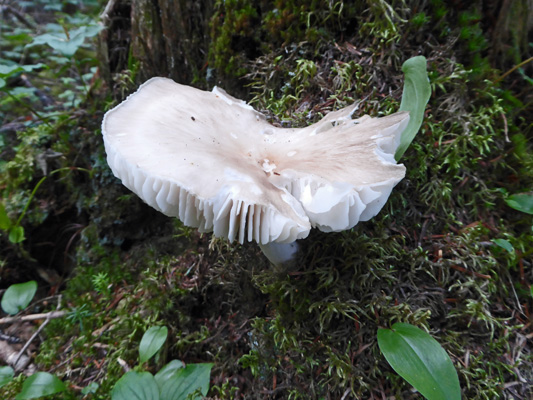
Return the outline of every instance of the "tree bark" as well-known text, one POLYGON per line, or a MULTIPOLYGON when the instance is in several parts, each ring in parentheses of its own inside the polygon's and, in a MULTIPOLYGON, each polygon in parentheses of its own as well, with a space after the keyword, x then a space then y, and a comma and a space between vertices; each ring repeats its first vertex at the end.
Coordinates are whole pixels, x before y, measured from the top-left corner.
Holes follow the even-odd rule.
POLYGON ((509 64, 518 64, 525 59, 531 56, 533 52, 529 43, 531 40, 533 32, 533 0, 502 0, 493 18, 497 21, 491 34, 491 44, 490 53, 492 64, 499 68, 509 68, 509 64))
POLYGON ((169 77, 180 83, 201 85, 204 78, 207 61, 209 41, 209 23, 213 7, 213 0, 192 1, 188 0, 110 0, 102 16, 104 27, 100 42, 100 58, 103 64, 102 73, 105 79, 110 81, 113 74, 128 70, 133 71, 135 82, 141 82, 153 76, 164 76, 169 77))

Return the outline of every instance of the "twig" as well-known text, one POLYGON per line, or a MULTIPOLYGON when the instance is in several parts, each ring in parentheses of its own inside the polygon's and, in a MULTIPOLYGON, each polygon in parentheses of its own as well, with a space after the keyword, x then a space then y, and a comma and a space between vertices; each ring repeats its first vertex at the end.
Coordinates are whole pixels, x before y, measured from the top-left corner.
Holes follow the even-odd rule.
POLYGON ((5 6, 1 6, 1 12, 6 14, 10 13, 11 14, 18 20, 29 28, 35 31, 36 27, 36 26, 25 18, 20 12, 13 7, 9 5, 5 6))
POLYGON ((342 397, 341 396, 341 400, 345 400, 350 393, 351 389, 347 389, 344 393, 342 397))
POLYGON ((14 322, 21 322, 32 321, 42 319, 52 319, 61 318, 68 314, 68 311, 53 311, 46 313, 42 313, 20 316, 8 317, 0 318, 0 325, 6 324, 10 324, 14 322))
POLYGON ((125 372, 129 372, 131 369, 131 368, 127 363, 127 362, 122 359, 119 357, 118 356, 117 361, 121 366, 124 370, 125 372))
POLYGON ((530 58, 524 61, 523 61, 509 70, 503 74, 498 78, 493 82, 496 83, 497 83, 502 80, 507 76, 519 68, 532 61, 533 61, 533 57, 530 57, 530 58))
MULTIPOLYGON (((51 320, 50 315, 52 313, 48 313, 48 314, 45 320, 39 327, 36 331, 24 345, 21 350, 20 350, 14 363, 15 367, 17 365, 19 360, 21 357, 25 352, 33 341, 50 321, 51 320)), ((61 306, 61 296, 59 296, 58 299, 58 303, 56 308, 56 312, 61 306)))
POLYGON ((475 271, 469 270, 463 267, 453 264, 449 266, 451 267, 451 268, 461 272, 465 273, 469 275, 474 276, 485 279, 491 279, 491 276, 489 275, 479 273, 475 271))
POLYGON ((422 246, 422 241, 425 237, 426 235, 427 227, 429 220, 430 219, 425 219, 425 221, 423 223, 419 238, 417 245, 420 247, 422 246))
POLYGON ((6 94, 12 99, 20 104, 27 109, 32 113, 43 123, 52 129, 52 125, 47 121, 48 117, 43 116, 26 102, 22 101, 21 99, 16 96, 12 95, 10 91, 5 89, 4 92, 6 94))
POLYGON ((112 13, 117 1, 115 0, 112 0, 108 1, 106 6, 104 10, 100 16, 100 18, 103 22, 107 29, 109 26, 110 21, 111 23, 111 13, 112 13))
POLYGON ((80 354, 80 352, 75 352, 75 353, 70 356, 70 357, 56 365, 50 369, 47 371, 51 373, 53 372, 72 361, 74 358, 80 354))
POLYGON ((273 395, 286 389, 290 388, 290 386, 288 385, 279 385, 274 389, 270 390, 265 388, 261 390, 261 392, 262 394, 273 395))
POLYGON ((23 84, 27 87, 34 90, 35 93, 40 100, 43 105, 46 106, 50 106, 54 104, 55 103, 54 99, 53 99, 44 92, 38 88, 34 86, 26 74, 21 74, 20 78, 23 84))
POLYGON ((509 143, 511 142, 508 135, 508 125, 506 117, 504 113, 502 112, 501 111, 501 115, 503 119, 504 123, 504 130, 505 140, 508 144, 509 143))

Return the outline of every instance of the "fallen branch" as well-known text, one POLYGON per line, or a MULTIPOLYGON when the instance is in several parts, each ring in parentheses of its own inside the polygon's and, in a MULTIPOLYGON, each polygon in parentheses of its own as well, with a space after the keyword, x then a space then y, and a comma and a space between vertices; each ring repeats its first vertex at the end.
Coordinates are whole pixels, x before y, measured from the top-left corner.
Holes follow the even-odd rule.
POLYGON ((70 313, 67 311, 50 311, 52 312, 44 313, 33 314, 21 316, 8 317, 0 318, 0 325, 6 324, 10 324, 16 322, 21 322, 32 321, 42 319, 53 319, 60 318, 65 316, 70 313))

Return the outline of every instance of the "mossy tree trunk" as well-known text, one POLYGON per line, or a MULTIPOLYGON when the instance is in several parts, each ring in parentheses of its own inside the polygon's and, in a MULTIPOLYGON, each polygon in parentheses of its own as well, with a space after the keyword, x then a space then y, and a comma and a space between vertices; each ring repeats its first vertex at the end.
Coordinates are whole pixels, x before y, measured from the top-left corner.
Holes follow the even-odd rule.
MULTIPOLYGON (((338 42, 355 35, 354 43, 359 43, 361 38, 357 38, 359 16, 376 5, 370 0, 344 4, 339 10, 329 2, 309 2, 305 0, 266 2, 262 0, 244 0, 233 2, 210 0, 109 0, 102 17, 105 28, 101 36, 100 47, 101 71, 107 82, 111 83, 113 77, 125 72, 133 75, 136 85, 153 76, 167 76, 181 83, 189 84, 206 89, 208 85, 218 84, 237 95, 244 95, 242 90, 246 83, 241 78, 248 73, 253 61, 267 52, 304 41, 338 42)), ((471 23, 482 21, 481 27, 490 41, 483 46, 493 66, 504 70, 530 57, 532 52, 528 35, 533 25, 533 0, 493 0, 485 2, 456 2, 456 8, 449 13, 470 10, 479 17, 471 23)), ((392 7, 400 7, 402 2, 389 1, 392 7)))

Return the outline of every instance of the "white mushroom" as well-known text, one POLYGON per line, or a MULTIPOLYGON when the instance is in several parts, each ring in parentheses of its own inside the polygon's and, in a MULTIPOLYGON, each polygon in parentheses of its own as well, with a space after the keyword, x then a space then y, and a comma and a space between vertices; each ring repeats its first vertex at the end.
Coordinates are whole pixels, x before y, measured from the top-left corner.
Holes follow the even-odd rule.
MULTIPOLYGON (((287 129, 271 126, 264 116, 242 101, 231 97, 218 87, 209 92, 178 84, 167 78, 152 78, 141 86, 139 90, 105 115, 102 128, 108 163, 116 177, 148 204, 166 215, 178 217, 184 224, 232 241, 256 241, 268 252, 270 243, 292 243, 307 236, 313 226, 326 232, 350 229, 360 221, 368 220, 380 211, 393 188, 405 175, 405 166, 396 164, 394 157, 401 133, 408 123, 408 113, 401 112, 380 118, 363 117, 358 119, 350 118, 356 107, 352 106, 330 113, 319 122, 304 128, 287 129)), ((295 245, 288 246, 288 255, 276 244, 277 264, 294 253, 295 245)))

